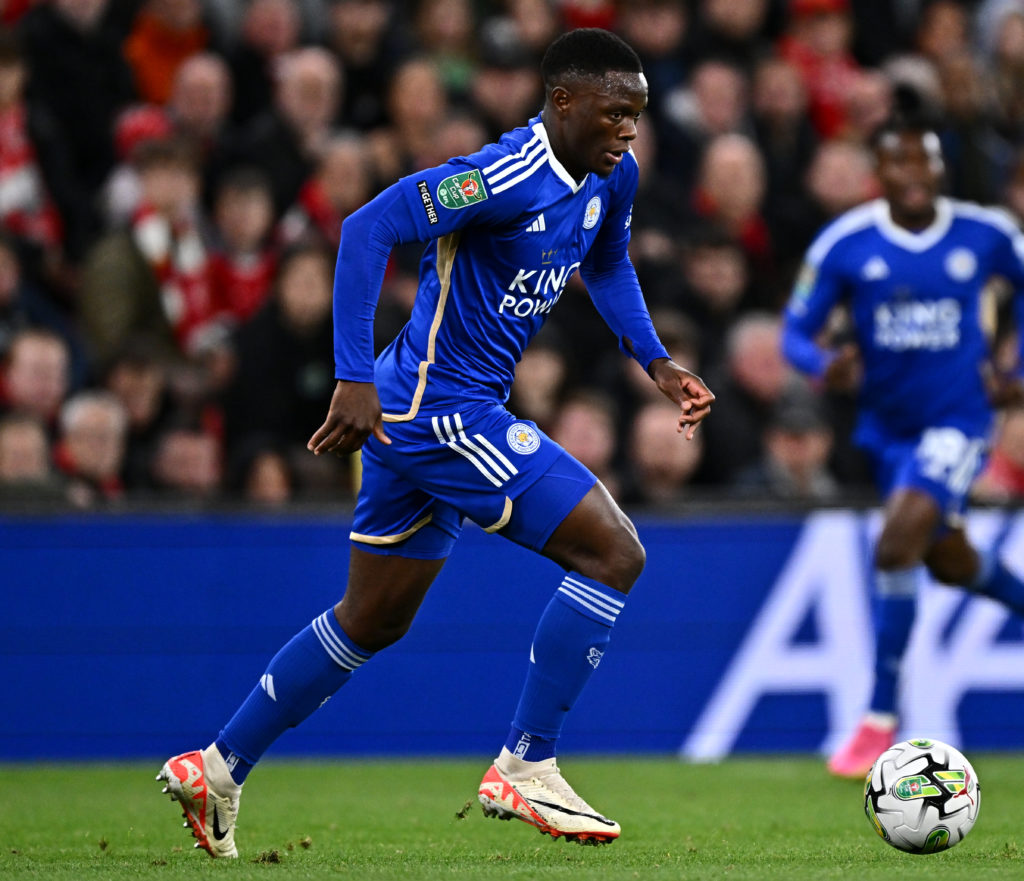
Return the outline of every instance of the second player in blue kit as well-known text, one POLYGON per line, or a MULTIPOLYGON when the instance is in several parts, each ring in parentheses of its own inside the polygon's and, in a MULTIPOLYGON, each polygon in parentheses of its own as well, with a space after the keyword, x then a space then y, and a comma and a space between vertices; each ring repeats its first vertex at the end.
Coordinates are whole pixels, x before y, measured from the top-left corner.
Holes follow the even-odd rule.
POLYGON ((875 671, 869 710, 855 733, 828 762, 836 775, 862 779, 878 755, 892 744, 898 723, 898 678, 913 623, 919 579, 925 567, 936 580, 996 599, 1024 614, 1024 583, 990 551, 978 552, 969 541, 962 524, 970 486, 986 462, 995 404, 1024 402, 1024 332, 1017 373, 1002 376, 994 367, 982 319, 983 291, 996 276, 1013 287, 1018 330, 1024 330, 1024 237, 1005 213, 939 196, 943 165, 938 135, 919 120, 894 121, 877 135, 875 150, 884 197, 848 211, 825 228, 811 245, 785 315, 783 350, 793 365, 840 391, 859 386, 856 441, 868 454, 885 506, 883 527, 875 548, 875 671), (821 348, 817 339, 835 306, 847 307, 855 341, 832 348, 821 348))

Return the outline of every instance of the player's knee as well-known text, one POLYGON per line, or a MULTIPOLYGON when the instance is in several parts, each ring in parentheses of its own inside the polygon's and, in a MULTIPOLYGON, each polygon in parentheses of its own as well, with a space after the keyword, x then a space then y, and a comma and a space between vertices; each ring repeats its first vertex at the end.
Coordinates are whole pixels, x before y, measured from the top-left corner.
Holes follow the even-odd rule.
POLYGON ((921 563, 920 554, 913 542, 907 541, 905 536, 883 532, 876 545, 875 552, 875 565, 877 569, 884 571, 890 571, 909 568, 921 563))
POLYGON ((343 616, 341 622, 342 628, 346 634, 357 646, 372 652, 377 652, 392 645, 401 639, 411 627, 411 618, 400 617, 394 618, 362 615, 364 616, 343 616))
POLYGON ((967 586, 973 581, 977 573, 977 565, 975 559, 961 555, 959 556, 947 555, 937 559, 929 559, 926 564, 930 574, 939 583, 952 586, 967 586))
POLYGON ((624 530, 616 541, 610 545, 607 551, 598 562, 599 573, 590 576, 604 584, 623 593, 627 594, 642 572, 646 562, 646 551, 634 533, 624 530))

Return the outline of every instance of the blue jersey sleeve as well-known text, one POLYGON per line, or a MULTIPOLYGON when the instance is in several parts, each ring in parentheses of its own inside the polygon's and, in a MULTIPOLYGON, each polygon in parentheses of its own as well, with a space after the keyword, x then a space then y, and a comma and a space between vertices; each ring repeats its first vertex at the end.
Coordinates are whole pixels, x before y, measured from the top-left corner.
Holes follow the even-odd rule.
POLYGON ((334 279, 334 330, 335 378, 372 383, 374 375, 373 322, 380 290, 390 253, 396 244, 435 239, 470 225, 489 225, 514 216, 521 210, 521 195, 496 196, 487 191, 481 170, 471 159, 460 158, 402 179, 344 220, 334 279))
POLYGON ((815 342, 815 337, 824 325, 832 308, 838 303, 844 292, 835 246, 825 250, 819 247, 820 237, 809 249, 799 273, 783 317, 782 344, 783 355, 795 368, 809 375, 819 377, 823 375, 833 355, 815 342))
POLYGON ((622 161, 632 173, 622 174, 623 183, 618 187, 598 235, 580 268, 580 272, 596 308, 615 334, 623 352, 633 357, 646 369, 655 359, 669 357, 654 328, 633 266, 628 254, 633 198, 636 192, 638 177, 635 161, 631 155, 622 161))

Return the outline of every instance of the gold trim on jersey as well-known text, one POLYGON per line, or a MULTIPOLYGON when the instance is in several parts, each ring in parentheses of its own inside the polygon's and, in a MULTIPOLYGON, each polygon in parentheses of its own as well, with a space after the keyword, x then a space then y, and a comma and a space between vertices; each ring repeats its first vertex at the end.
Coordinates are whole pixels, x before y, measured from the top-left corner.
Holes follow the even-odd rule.
POLYGON ((432 513, 430 513, 403 532, 395 535, 385 536, 373 536, 350 532, 349 539, 373 545, 391 545, 405 540, 432 520, 432 513))
POLYGON ((484 533, 493 533, 501 529, 509 523, 513 507, 513 501, 506 495, 503 513, 500 519, 490 526, 484 529, 484 533))
POLYGON ((438 302, 428 336, 426 359, 420 362, 418 370, 418 381, 409 410, 403 414, 384 413, 382 417, 384 422, 399 422, 410 421, 416 417, 426 386, 428 369, 435 361, 436 337, 440 327, 450 288, 452 269, 461 234, 457 231, 437 239, 437 272, 440 283, 438 302))

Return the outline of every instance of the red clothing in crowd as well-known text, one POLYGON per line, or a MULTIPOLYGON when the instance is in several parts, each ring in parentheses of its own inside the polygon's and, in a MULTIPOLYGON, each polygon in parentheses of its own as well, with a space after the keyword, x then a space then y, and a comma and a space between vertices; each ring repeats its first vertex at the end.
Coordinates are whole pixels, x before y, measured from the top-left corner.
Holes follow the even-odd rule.
POLYGON ((25 104, 19 102, 0 112, 0 225, 14 235, 48 249, 61 245, 63 234, 61 219, 47 191, 37 160, 36 152, 28 133, 25 104))
POLYGON ((277 265, 276 255, 269 248, 259 252, 241 256, 218 253, 211 254, 209 262, 210 281, 214 308, 218 314, 226 314, 239 323, 247 321, 262 307, 269 297, 277 265))

